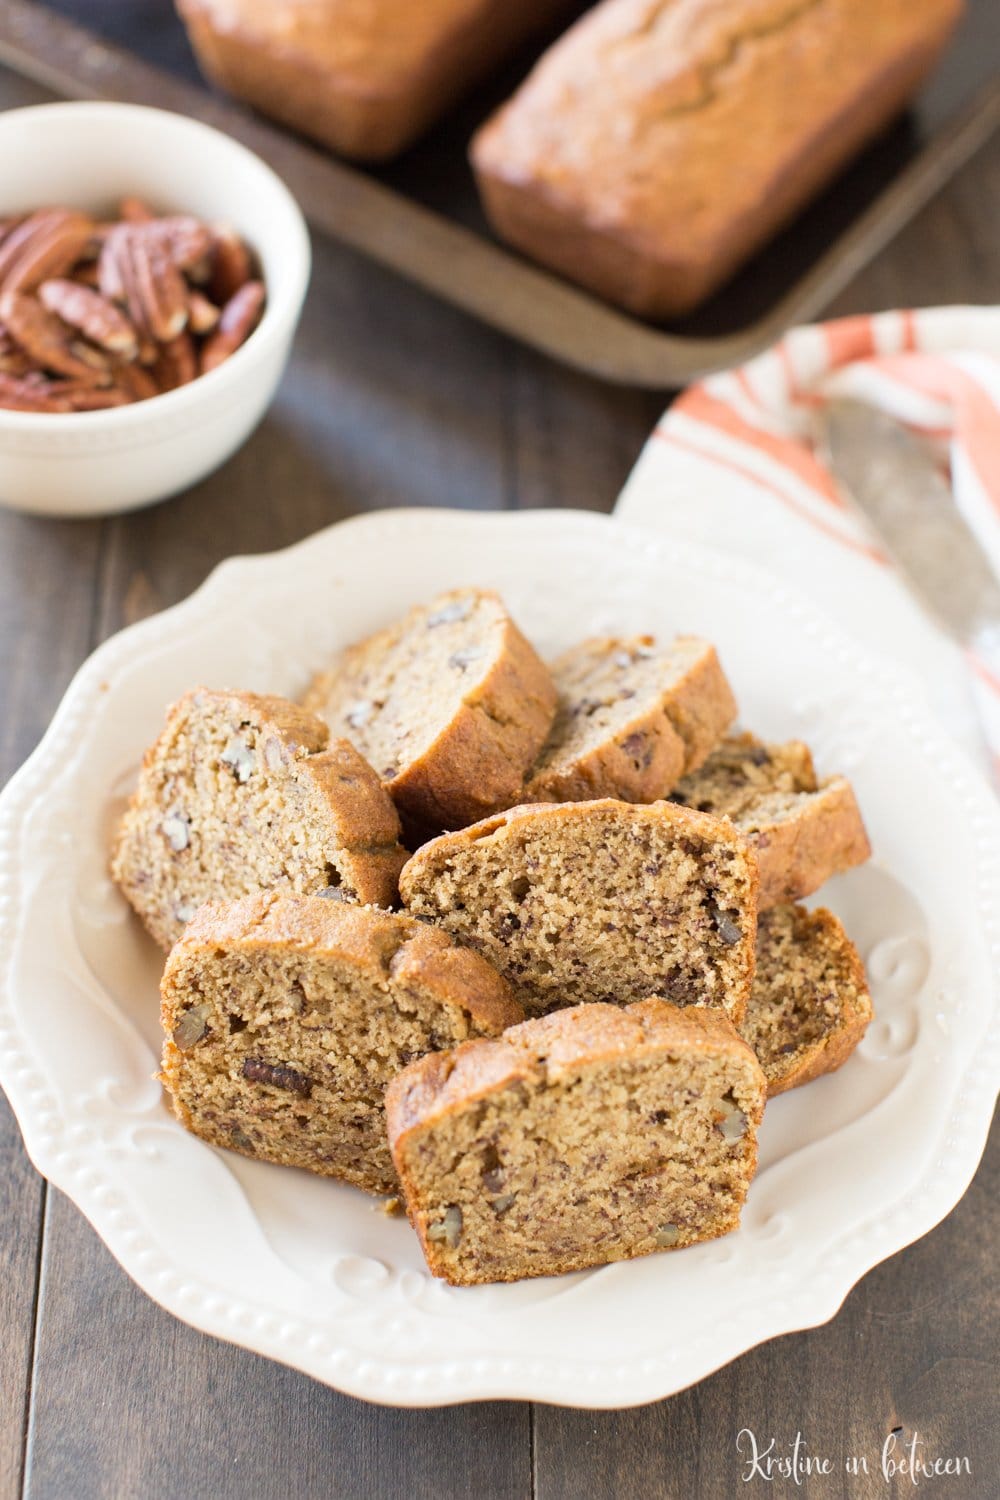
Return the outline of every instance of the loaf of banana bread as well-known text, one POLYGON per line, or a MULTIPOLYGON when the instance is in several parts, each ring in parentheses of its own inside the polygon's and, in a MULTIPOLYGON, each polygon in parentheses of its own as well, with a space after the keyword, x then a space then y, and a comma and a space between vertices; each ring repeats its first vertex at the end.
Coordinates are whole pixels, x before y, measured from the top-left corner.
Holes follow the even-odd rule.
POLYGON ((571 9, 572 0, 175 0, 203 70, 229 92, 342 154, 363 159, 384 159, 401 152, 469 88, 535 32, 546 29, 571 9))
POLYGON ((641 316, 658 319, 685 313, 707 298, 907 103, 935 62, 962 12, 962 0, 602 0, 548 51, 516 94, 477 133, 470 152, 486 212, 500 236, 538 260, 641 316))

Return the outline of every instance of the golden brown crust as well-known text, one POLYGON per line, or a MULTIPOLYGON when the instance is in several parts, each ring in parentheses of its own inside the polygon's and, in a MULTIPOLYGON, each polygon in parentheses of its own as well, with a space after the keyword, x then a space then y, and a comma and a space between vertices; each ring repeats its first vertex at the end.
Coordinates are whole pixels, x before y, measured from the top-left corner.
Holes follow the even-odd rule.
MULTIPOLYGON (((411 1064, 393 1079, 386 1092, 386 1106, 390 1145, 414 1127, 470 1105, 488 1093, 522 1082, 535 1084, 557 1079, 584 1064, 693 1048, 705 1054, 738 1056, 750 1059, 759 1071, 756 1056, 723 1012, 695 1006, 680 1008, 653 996, 628 1007, 597 1003, 561 1010, 514 1025, 499 1038, 468 1041, 445 1053, 433 1053, 411 1064)), ((756 1126, 763 1115, 763 1096, 758 1111, 750 1116, 756 1126)))
POLYGON ((544 57, 520 89, 473 137, 471 155, 486 213, 501 236, 544 263, 643 317, 664 318, 689 311, 713 292, 904 106, 932 67, 962 12, 962 0, 873 0, 860 19, 854 0, 730 0, 729 5, 689 0, 607 0, 586 13, 544 57))
POLYGON ((225 89, 344 155, 370 160, 392 157, 412 142, 472 83, 528 37, 567 9, 569 0, 421 0, 420 4, 401 6, 397 0, 326 0, 325 4, 295 0, 226 0, 178 0, 178 7, 203 70, 225 89))
MULTIPOLYGON (((166 870, 171 851, 160 835, 166 782, 177 778, 160 776, 159 766, 175 749, 193 715, 216 714, 221 720, 252 725, 262 747, 253 764, 275 780, 283 778, 313 787, 326 826, 322 831, 323 846, 336 855, 338 871, 361 903, 388 906, 396 901, 398 876, 408 856, 400 842, 399 816, 372 768, 346 739, 330 742, 326 724, 296 704, 275 696, 197 688, 187 693, 169 709, 163 732, 144 754, 140 776, 114 839, 110 872, 156 941, 168 949, 182 932, 185 922, 163 907, 162 894, 149 874, 156 869, 166 870)), ((213 896, 241 895, 241 885, 227 893, 224 880, 213 896)))
MULTIPOLYGON (((382 665, 426 631, 428 623, 457 603, 486 607, 490 654, 483 666, 463 673, 469 684, 456 700, 453 692, 432 737, 416 755, 407 752, 395 768, 379 766, 384 785, 403 815, 420 825, 436 830, 463 826, 498 807, 507 806, 520 795, 524 776, 545 740, 556 710, 556 690, 547 668, 491 590, 454 590, 410 611, 403 620, 348 649, 330 671, 317 674, 305 697, 306 707, 327 719, 338 732, 352 733, 349 715, 345 723, 342 700, 345 685, 377 677, 382 665)), ((436 705, 421 698, 418 712, 433 715, 436 705)), ((486 644, 476 636, 476 650, 486 644)))
POLYGON ((759 908, 763 910, 778 904, 798 900, 813 893, 829 878, 863 863, 870 857, 871 847, 852 786, 844 777, 836 776, 820 784, 818 789, 791 818, 773 823, 759 833, 747 835, 757 850, 760 878, 759 908))
POLYGON ((373 983, 381 983, 388 972, 400 986, 417 985, 434 995, 440 1003, 462 1008, 483 1031, 498 1032, 520 1023, 525 1015, 505 981, 482 956, 458 946, 442 931, 400 913, 347 904, 326 898, 293 896, 270 890, 229 902, 209 903, 200 908, 168 958, 163 984, 195 954, 222 946, 247 951, 302 951, 322 961, 336 960, 353 966, 373 983))
POLYGON ((463 704, 456 718, 444 729, 428 753, 390 783, 391 795, 407 813, 445 828, 467 823, 520 795, 524 771, 530 765, 546 735, 555 710, 555 690, 548 671, 520 630, 509 620, 506 630, 505 648, 475 698, 463 704))

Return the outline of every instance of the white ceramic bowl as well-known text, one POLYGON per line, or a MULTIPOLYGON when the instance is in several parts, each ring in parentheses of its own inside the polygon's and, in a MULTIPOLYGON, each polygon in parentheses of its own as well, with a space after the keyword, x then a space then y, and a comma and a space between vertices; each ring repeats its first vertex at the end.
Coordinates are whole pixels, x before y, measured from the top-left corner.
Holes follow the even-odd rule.
POLYGON ((148 504, 186 488, 216 468, 244 441, 265 412, 285 365, 307 287, 310 264, 309 237, 299 208, 278 177, 257 157, 227 136, 188 118, 153 109, 109 103, 65 103, 0 113, 0 216, 55 203, 108 214, 123 195, 139 194, 160 211, 182 211, 233 226, 259 254, 268 295, 264 316, 246 344, 216 370, 179 389, 134 405, 97 412, 65 414, 22 413, 0 409, 0 503, 13 508, 64 517, 111 513, 148 504))

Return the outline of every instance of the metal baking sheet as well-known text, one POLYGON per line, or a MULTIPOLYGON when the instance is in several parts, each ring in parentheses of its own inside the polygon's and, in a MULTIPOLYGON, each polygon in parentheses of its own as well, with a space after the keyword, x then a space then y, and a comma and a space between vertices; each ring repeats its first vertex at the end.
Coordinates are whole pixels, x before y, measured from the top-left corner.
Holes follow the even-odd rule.
POLYGON ((354 168, 207 89, 199 80, 181 26, 167 0, 130 4, 86 8, 104 33, 90 33, 48 5, 6 0, 0 7, 0 63, 62 97, 109 99, 150 105, 187 114, 228 132, 267 160, 293 190, 312 225, 506 333, 565 363, 616 383, 665 390, 750 357, 793 324, 814 318, 988 139, 1000 122, 996 0, 972 0, 954 44, 917 104, 701 312, 681 324, 659 328, 628 316, 510 252, 492 240, 478 209, 464 147, 477 122, 513 87, 532 59, 525 56, 397 163, 379 172, 354 168), (169 61, 169 71, 135 55, 139 49, 169 61))

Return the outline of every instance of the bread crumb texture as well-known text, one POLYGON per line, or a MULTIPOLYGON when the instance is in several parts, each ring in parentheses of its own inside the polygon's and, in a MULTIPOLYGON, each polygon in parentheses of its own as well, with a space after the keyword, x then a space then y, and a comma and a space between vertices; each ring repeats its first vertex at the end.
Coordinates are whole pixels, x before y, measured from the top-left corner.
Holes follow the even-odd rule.
POLYGON ((757 875, 754 853, 731 824, 663 802, 642 807, 607 799, 593 802, 519 807, 428 843, 411 858, 400 877, 400 894, 410 913, 435 923, 488 958, 509 981, 530 1015, 587 1002, 631 1003, 655 994, 681 1005, 700 1003, 723 1007, 736 1022, 743 1017, 753 973, 757 875))
POLYGON ((409 1214, 433 1273, 455 1284, 507 1281, 565 1272, 691 1245, 735 1229, 756 1165, 756 1134, 765 1102, 765 1081, 757 1061, 722 1014, 697 1008, 678 1009, 656 998, 632 1006, 586 1005, 527 1022, 494 1041, 473 1042, 407 1067, 391 1084, 386 1097, 389 1135, 409 1214))
POLYGON ((399 841, 400 819, 372 769, 347 740, 330 742, 326 725, 294 704, 279 698, 201 688, 186 695, 170 709, 164 731, 145 756, 136 789, 117 832, 111 867, 113 876, 155 939, 164 947, 171 947, 202 903, 278 887, 348 902, 391 905, 396 898, 398 874, 407 856, 399 841))
POLYGON ((863 963, 838 919, 825 908, 810 912, 802 906, 782 905, 761 914, 758 930, 756 972, 747 1013, 738 1030, 758 1057, 767 1079, 769 1097, 797 1087, 840 1067, 858 1046, 874 1014, 863 963))
POLYGON ((390 1078, 414 1058, 473 1038, 495 1036, 524 1018, 504 981, 476 954, 459 949, 444 933, 398 914, 271 892, 203 907, 169 956, 161 987, 164 1046, 161 1077, 179 1121, 204 1140, 256 1158, 335 1177, 379 1195, 398 1191, 385 1132, 384 1089, 390 1078))

